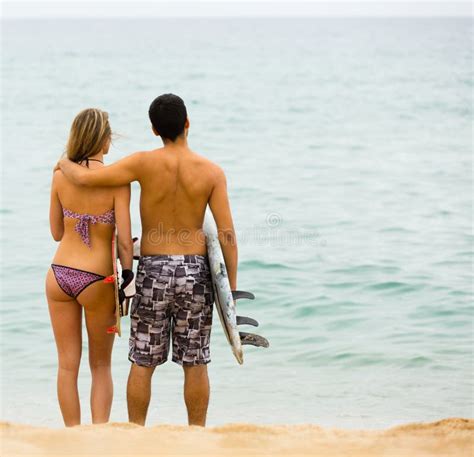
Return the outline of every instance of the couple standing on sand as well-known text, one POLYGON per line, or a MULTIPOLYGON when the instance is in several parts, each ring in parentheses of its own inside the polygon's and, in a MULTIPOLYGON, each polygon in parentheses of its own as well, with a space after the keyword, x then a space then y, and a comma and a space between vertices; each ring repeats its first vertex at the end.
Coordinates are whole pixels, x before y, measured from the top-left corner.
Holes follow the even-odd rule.
POLYGON ((132 363, 127 385, 128 420, 144 426, 151 395, 151 378, 156 367, 167 360, 171 338, 172 360, 184 368, 184 397, 190 425, 205 425, 210 392, 207 365, 210 361, 209 351, 213 304, 212 284, 202 226, 206 208, 208 204, 216 222, 232 290, 237 286, 237 245, 227 192, 225 175, 221 168, 191 150, 187 142, 189 122, 185 105, 181 97, 165 93, 154 100, 148 110, 153 133, 162 139, 164 146, 150 151, 136 152, 109 166, 103 165, 103 156, 108 153, 111 140, 111 131, 107 113, 97 109, 86 109, 78 114, 72 125, 66 149, 67 158, 61 159, 53 177, 51 193, 50 222, 53 238, 60 243, 46 278, 46 292, 58 354, 58 398, 65 426, 80 425, 81 416, 77 382, 82 346, 82 311, 84 307, 89 346, 89 361, 92 378, 90 403, 93 423, 103 423, 109 420, 113 394, 111 359, 114 336, 106 331, 115 321, 114 285, 102 281, 112 273, 111 240, 116 227, 118 234, 118 253, 126 282, 132 277, 133 250, 130 215, 130 182, 140 182, 141 250, 136 279, 136 293, 130 309, 131 325, 129 359, 132 363))

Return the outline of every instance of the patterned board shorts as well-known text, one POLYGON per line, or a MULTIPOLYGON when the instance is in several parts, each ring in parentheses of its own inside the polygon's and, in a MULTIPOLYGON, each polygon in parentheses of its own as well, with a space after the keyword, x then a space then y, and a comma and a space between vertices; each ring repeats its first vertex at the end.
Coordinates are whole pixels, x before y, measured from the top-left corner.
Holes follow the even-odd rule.
POLYGON ((167 361, 170 343, 170 333, 172 337, 172 360, 181 365, 198 365, 210 363, 210 339, 214 298, 210 270, 207 256, 197 255, 156 255, 140 257, 137 274, 136 284, 137 292, 133 300, 130 312, 131 324, 129 360, 139 366, 154 367, 167 361))

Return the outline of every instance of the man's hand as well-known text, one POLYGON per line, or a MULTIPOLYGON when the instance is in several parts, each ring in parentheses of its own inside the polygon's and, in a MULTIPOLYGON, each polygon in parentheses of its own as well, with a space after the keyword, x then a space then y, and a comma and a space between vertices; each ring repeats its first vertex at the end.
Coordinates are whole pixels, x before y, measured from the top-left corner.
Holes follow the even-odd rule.
POLYGON ((84 180, 85 175, 88 173, 88 169, 79 165, 79 164, 73 162, 67 158, 63 158, 59 160, 57 165, 68 179, 72 181, 74 184, 81 185, 88 185, 84 180))
POLYGON ((57 171, 61 170, 61 162, 64 160, 69 160, 65 155, 61 155, 63 156, 56 162, 56 164, 53 169, 53 174, 56 170, 57 171))
POLYGON ((71 161, 66 157, 62 157, 57 163, 56 167, 59 167, 57 168, 62 169, 63 165, 64 166, 68 167, 67 166, 68 163, 74 163, 71 161))

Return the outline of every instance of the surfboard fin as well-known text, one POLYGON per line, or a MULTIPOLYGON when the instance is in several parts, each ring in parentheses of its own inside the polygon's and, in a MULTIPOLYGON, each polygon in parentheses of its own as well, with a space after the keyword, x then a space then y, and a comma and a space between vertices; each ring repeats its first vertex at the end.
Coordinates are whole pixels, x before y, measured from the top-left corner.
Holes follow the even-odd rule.
POLYGON ((245 299, 251 299, 251 300, 255 299, 255 295, 253 293, 245 291, 235 290, 236 291, 232 291, 233 299, 235 300, 244 298, 245 299))
POLYGON ((257 327, 259 326, 259 324, 256 320, 249 317, 243 316, 237 316, 236 319, 237 325, 251 325, 257 327))
POLYGON ((239 332, 239 333, 241 340, 241 344, 244 345, 252 345, 258 347, 263 347, 268 348, 269 344, 268 340, 261 336, 255 334, 243 332, 239 332))

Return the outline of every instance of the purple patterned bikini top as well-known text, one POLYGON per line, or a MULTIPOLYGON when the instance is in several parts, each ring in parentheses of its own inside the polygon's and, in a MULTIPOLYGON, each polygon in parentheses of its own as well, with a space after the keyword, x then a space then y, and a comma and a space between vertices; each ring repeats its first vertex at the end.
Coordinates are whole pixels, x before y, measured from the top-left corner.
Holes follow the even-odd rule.
POLYGON ((89 247, 91 247, 89 232, 89 224, 95 224, 99 223, 108 224, 115 224, 114 210, 112 209, 100 215, 80 214, 67 209, 63 207, 63 213, 64 217, 67 217, 77 219, 77 222, 75 226, 75 231, 79 233, 83 242, 89 247))

